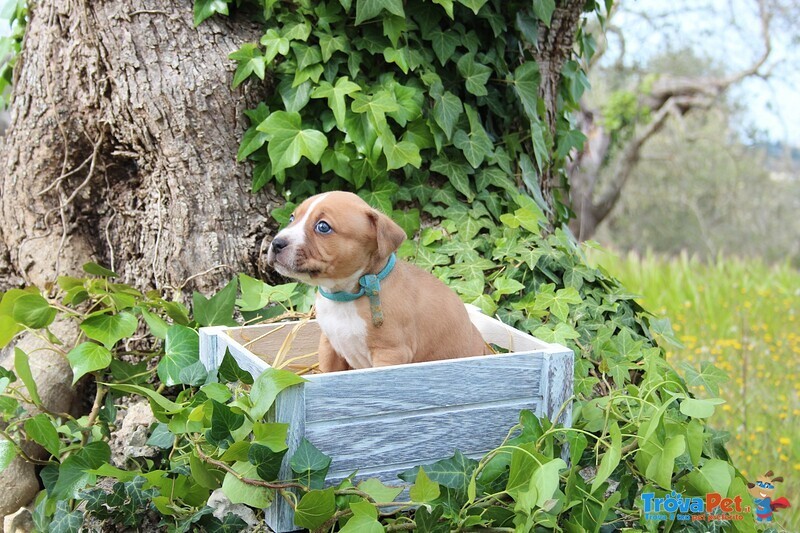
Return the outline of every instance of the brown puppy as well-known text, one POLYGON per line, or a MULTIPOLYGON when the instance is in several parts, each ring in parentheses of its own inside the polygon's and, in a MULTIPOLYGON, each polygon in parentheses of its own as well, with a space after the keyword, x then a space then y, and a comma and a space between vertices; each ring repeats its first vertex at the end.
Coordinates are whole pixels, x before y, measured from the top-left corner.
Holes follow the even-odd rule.
POLYGON ((319 349, 320 369, 324 372, 373 367, 486 354, 488 350, 479 332, 471 322, 460 298, 436 277, 410 264, 394 260, 394 253, 406 237, 404 230, 384 214, 372 208, 355 194, 337 191, 316 195, 303 202, 295 211, 288 227, 277 234, 268 251, 267 263, 282 274, 319 287, 316 302, 317 318, 322 331, 319 349))

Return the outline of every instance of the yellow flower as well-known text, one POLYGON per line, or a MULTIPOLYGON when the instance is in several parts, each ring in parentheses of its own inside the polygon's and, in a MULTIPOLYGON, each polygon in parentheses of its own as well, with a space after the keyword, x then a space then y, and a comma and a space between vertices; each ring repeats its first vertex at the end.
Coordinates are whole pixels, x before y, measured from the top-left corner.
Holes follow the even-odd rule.
POLYGON ((788 456, 784 454, 780 454, 779 457, 780 460, 783 461, 787 461, 789 460, 788 456))
POLYGON ((780 438, 779 439, 779 443, 787 446, 791 444, 791 440, 787 437, 782 437, 780 438))
POLYGON ((800 463, 797 463, 793 466, 794 470, 800 471, 800 463))

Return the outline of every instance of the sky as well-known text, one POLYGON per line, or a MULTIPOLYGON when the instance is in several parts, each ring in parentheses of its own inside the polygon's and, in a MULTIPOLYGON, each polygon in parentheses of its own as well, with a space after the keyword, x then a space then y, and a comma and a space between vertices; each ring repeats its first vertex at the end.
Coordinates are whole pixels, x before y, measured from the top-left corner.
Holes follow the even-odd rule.
MULTIPOLYGON (((697 54, 711 59, 731 73, 750 65, 763 49, 760 38, 760 22, 756 0, 619 0, 619 11, 612 19, 612 24, 620 27, 625 35, 625 49, 627 61, 645 63, 647 59, 670 49, 679 50, 688 46, 697 54)), ((773 17, 771 32, 773 47, 765 72, 770 71, 769 79, 749 78, 730 89, 730 98, 745 108, 741 124, 735 125, 746 139, 746 131, 756 128, 772 142, 781 142, 800 147, 800 25, 795 21, 800 20, 800 0, 764 0, 775 10, 784 10, 773 17)), ((614 57, 618 51, 619 43, 611 36, 607 56, 614 57)), ((0 37, 9 33, 4 21, 0 21, 0 37)), ((14 0, 0 0, 0 7, 14 0)))
MULTIPOLYGON (((764 50, 757 1, 751 0, 621 0, 619 12, 612 17, 612 23, 621 28, 625 38, 625 53, 628 62, 646 63, 649 58, 669 50, 673 51, 691 48, 696 55, 708 58, 716 65, 721 65, 729 75, 752 65, 764 50)), ((800 146, 800 43, 800 0, 764 0, 775 14, 770 25, 772 48, 768 61, 761 71, 769 74, 768 78, 751 77, 730 88, 730 99, 743 106, 742 124, 733 124, 743 132, 755 127, 772 141, 800 146)), ((619 52, 619 43, 611 36, 608 55, 613 57, 619 52)))

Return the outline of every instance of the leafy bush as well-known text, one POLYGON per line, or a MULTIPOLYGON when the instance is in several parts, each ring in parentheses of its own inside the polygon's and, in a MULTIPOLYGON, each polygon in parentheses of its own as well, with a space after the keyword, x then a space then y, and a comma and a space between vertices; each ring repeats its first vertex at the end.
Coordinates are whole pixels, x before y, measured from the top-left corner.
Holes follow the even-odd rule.
MULTIPOLYGON (((28 414, 19 401, 38 398, 22 350, 16 351, 16 374, 2 370, 2 416, 7 422, 1 465, 22 451, 23 438, 40 443, 50 454, 41 475, 46 488, 37 499, 37 526, 58 531, 86 515, 130 525, 142 516, 131 512, 133 502, 161 515, 162 524, 171 530, 241 528, 234 516, 220 522, 204 504, 212 490, 220 487, 231 500, 262 509, 276 497, 288 498, 297 507, 298 525, 322 529, 347 521, 353 531, 381 522, 390 530, 409 529, 412 523, 425 532, 490 525, 527 531, 535 527, 597 530, 602 524, 657 529, 658 523, 645 521, 640 510, 642 492, 700 494, 712 491, 749 501, 743 477, 730 464, 723 445, 728 435, 712 431, 705 423, 718 401, 692 398, 683 379, 667 365, 650 335, 670 340, 669 324, 650 319, 613 279, 583 263, 580 251, 563 232, 545 238, 515 226, 523 213, 505 219, 510 226, 490 230, 496 255, 496 289, 483 300, 508 320, 544 339, 568 343, 580 356, 577 361, 573 428, 558 427, 524 410, 505 443, 478 462, 461 456, 412 470, 401 476, 413 484, 409 502, 393 502, 398 492, 373 481, 321 488, 329 460, 306 441, 290 460, 296 480, 275 480, 285 449, 286 425, 264 422, 263 417, 279 391, 303 379, 283 370, 271 370, 253 380, 227 357, 218 373, 207 374, 198 361, 197 326, 232 323, 236 309, 269 299, 267 314, 275 316, 307 307, 309 291, 298 285, 272 287, 242 275, 211 298, 194 295, 194 319, 184 306, 155 292, 144 293, 113 281, 113 273, 92 264, 86 268, 100 277, 60 278, 58 293, 49 299, 33 289, 8 291, 0 302, 3 342, 24 330, 39 335, 67 357, 77 377, 91 373, 97 382, 98 413, 76 419, 55 413, 28 414), (118 397, 129 394, 147 398, 158 421, 150 430, 149 444, 164 450, 160 456, 122 470, 109 465, 109 441, 118 397), (62 346, 47 328, 55 319, 73 321, 81 332, 73 347, 62 346), (105 477, 115 481, 113 490, 85 489, 105 477), (561 458, 562 447, 569 443, 570 467, 561 458), (130 337, 144 329, 147 335, 133 342, 130 337), (20 394, 20 382, 28 387, 29 399, 20 394), (410 505, 426 504, 412 514, 410 505)), ((715 388, 717 374, 706 367, 691 374, 692 381, 715 388)), ((753 530, 752 514, 732 524, 742 530, 753 530)))

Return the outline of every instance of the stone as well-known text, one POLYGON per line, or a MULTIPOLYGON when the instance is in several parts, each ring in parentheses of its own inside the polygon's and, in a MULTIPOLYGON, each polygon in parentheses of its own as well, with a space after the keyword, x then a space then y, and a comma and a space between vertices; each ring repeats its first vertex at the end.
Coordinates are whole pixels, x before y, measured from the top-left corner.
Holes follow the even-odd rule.
POLYGON ((4 518, 15 513, 34 499, 40 488, 34 465, 25 461, 20 457, 16 457, 4 471, 0 472, 0 508, 0 517, 4 518))
POLYGON ((15 513, 5 516, 3 523, 3 533, 31 533, 34 529, 34 524, 31 511, 26 507, 21 508, 15 513))
MULTIPOLYGON (((51 412, 76 414, 76 393, 72 385, 73 372, 65 356, 58 352, 53 350, 47 342, 33 334, 23 334, 15 345, 29 355, 29 363, 34 381, 43 405, 51 412)), ((63 342, 65 347, 71 347, 80 331, 75 323, 70 320, 57 320, 49 326, 50 331, 63 342)), ((8 346, 2 352, 0 359, 0 365, 8 369, 13 369, 14 353, 14 347, 8 346)), ((37 407, 30 405, 23 405, 32 415, 39 412, 37 407)))
POLYGON ((154 457, 160 452, 157 448, 146 445, 149 428, 156 420, 147 401, 139 401, 129 405, 127 409, 120 409, 117 415, 116 424, 118 429, 113 432, 109 443, 112 451, 112 463, 119 468, 125 468, 128 458, 145 457, 154 457))
POLYGON ((260 524, 252 509, 242 504, 233 504, 225 495, 221 489, 216 489, 210 496, 206 504, 213 509, 213 516, 222 521, 229 513, 232 513, 240 518, 247 524, 249 528, 256 528, 260 524))

